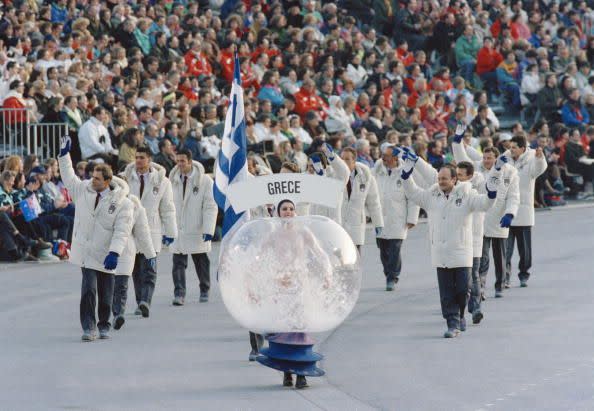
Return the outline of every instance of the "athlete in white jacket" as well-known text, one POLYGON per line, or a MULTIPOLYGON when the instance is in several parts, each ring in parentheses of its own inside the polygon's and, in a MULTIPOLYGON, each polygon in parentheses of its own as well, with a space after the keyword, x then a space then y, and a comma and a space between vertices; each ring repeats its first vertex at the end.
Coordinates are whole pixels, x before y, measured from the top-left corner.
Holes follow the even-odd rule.
POLYGON ((467 327, 464 317, 468 288, 468 278, 473 258, 472 213, 487 210, 492 206, 496 196, 496 181, 490 178, 486 184, 487 194, 478 194, 468 182, 458 182, 456 168, 448 164, 439 171, 437 184, 428 189, 421 189, 409 178, 419 157, 409 151, 404 157, 404 165, 401 175, 404 181, 404 188, 409 199, 428 211, 432 265, 436 267, 441 301, 442 313, 447 322, 448 329, 443 336, 447 338, 457 337, 460 330, 464 331, 467 327))
POLYGON ((73 236, 71 247, 70 262, 79 265, 82 270, 80 317, 83 330, 82 341, 93 341, 96 337, 95 328, 99 329, 100 338, 104 339, 109 338, 109 334, 114 285, 114 274, 118 264, 128 264, 124 252, 131 234, 133 222, 133 204, 126 196, 126 192, 118 185, 112 183, 113 174, 110 167, 104 164, 96 165, 91 180, 81 181, 76 174, 69 154, 71 143, 69 135, 61 138, 60 154, 58 160, 63 181, 71 196, 76 208, 73 236), (97 299, 99 323, 96 323, 95 309, 97 299))
POLYGON ((402 263, 401 250, 403 241, 407 238, 408 231, 418 223, 419 207, 408 198, 405 193, 401 176, 402 167, 398 157, 402 149, 391 145, 386 145, 383 150, 382 159, 377 161, 372 172, 377 182, 384 225, 381 230, 376 230, 376 240, 380 253, 380 257, 386 279, 386 291, 393 291, 401 273, 402 263))
MULTIPOLYGON (((139 147, 136 152, 134 163, 127 166, 124 172, 124 176, 130 188, 130 193, 140 199, 143 207, 145 209, 150 230, 149 234, 156 252, 160 252, 161 244, 170 245, 177 236, 177 228, 175 208, 170 180, 166 176, 166 171, 162 166, 151 162, 152 154, 148 147, 139 147)), ((140 314, 144 317, 148 317, 157 277, 156 256, 154 261, 147 261, 144 254, 140 252, 136 255, 136 260, 132 274, 134 285, 137 306, 136 315, 140 314)))
POLYGON ((213 181, 205 172, 204 167, 198 161, 192 161, 192 155, 190 151, 184 149, 177 152, 177 166, 172 169, 170 176, 177 219, 178 235, 170 247, 173 257, 173 268, 174 296, 173 305, 179 306, 185 304, 186 288, 186 278, 185 273, 188 262, 188 255, 191 255, 200 283, 200 302, 207 302, 210 285, 210 261, 207 254, 211 249, 211 242, 215 231, 218 209, 213 194, 213 181))
MULTIPOLYGON (((506 259, 506 244, 511 222, 517 214, 520 200, 519 185, 519 178, 516 170, 511 164, 501 164, 501 175, 502 183, 498 187, 497 199, 493 207, 489 209, 485 215, 482 254, 479 271, 481 290, 481 295, 483 294, 490 263, 489 256, 489 247, 492 249, 496 278, 495 285, 495 298, 503 297, 502 289, 505 282, 504 275, 504 263, 506 259)), ((452 149, 455 161, 472 161, 476 169, 486 177, 495 165, 500 152, 494 147, 485 148, 482 155, 472 147, 463 144, 457 132, 452 145, 452 149)), ((473 321, 480 320, 482 315, 473 316, 473 321)))
POLYGON ((376 181, 370 170, 366 165, 356 162, 357 153, 354 149, 347 147, 341 152, 341 157, 350 170, 350 174, 349 179, 343 192, 342 209, 342 220, 343 226, 359 250, 365 241, 366 217, 366 208, 377 231, 380 230, 384 225, 380 200, 376 181))
MULTIPOLYGON (((141 253, 146 261, 156 261, 156 254, 150 234, 150 229, 145 209, 138 198, 132 194, 128 194, 127 197, 133 204, 133 215, 132 219, 133 225, 131 234, 128 239, 127 245, 121 258, 122 260, 115 269, 115 284, 112 307, 114 319, 114 329, 119 330, 125 322, 124 316, 128 291, 128 280, 133 271, 136 267, 137 253, 141 253)), ((125 180, 119 178, 114 176, 113 182, 121 187, 123 191, 128 192, 129 188, 125 180)))
POLYGON ((511 262, 513 254, 515 240, 517 240, 519 256, 519 276, 521 287, 526 287, 532 262, 531 230, 535 223, 534 208, 535 179, 547 170, 547 163, 541 148, 534 150, 527 147, 527 142, 525 136, 514 136, 511 141, 511 147, 509 155, 511 157, 510 164, 515 167, 518 172, 519 180, 520 203, 517 214, 511 222, 506 248, 506 286, 509 286, 511 274, 511 262))

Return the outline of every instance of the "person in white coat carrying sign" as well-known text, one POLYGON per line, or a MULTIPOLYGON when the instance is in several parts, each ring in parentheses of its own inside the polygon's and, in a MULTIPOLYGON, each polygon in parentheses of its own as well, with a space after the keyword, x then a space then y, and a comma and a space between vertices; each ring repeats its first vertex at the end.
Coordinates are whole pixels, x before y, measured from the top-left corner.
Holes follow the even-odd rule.
POLYGON ((373 169, 372 173, 376 180, 380 199, 383 223, 383 228, 379 230, 376 227, 376 241, 380 251, 380 257, 386 279, 386 291, 393 291, 401 273, 402 263, 401 250, 403 242, 407 237, 408 231, 418 223, 419 206, 410 201, 405 193, 401 176, 402 166, 398 156, 402 153, 401 148, 386 144, 382 153, 382 159, 377 161, 373 169))
POLYGON ((343 193, 342 206, 342 225, 349 235, 358 249, 365 243, 366 216, 365 211, 367 209, 376 231, 380 231, 384 225, 380 200, 376 181, 368 167, 361 163, 356 162, 357 153, 354 149, 347 147, 342 150, 341 157, 351 172, 343 193))
POLYGON ((207 254, 211 249, 211 244, 215 230, 218 208, 213 195, 213 181, 205 172, 204 167, 198 162, 192 160, 192 155, 189 150, 183 149, 177 152, 176 158, 177 164, 169 174, 173 189, 173 197, 176 210, 178 236, 171 245, 170 249, 173 254, 173 270, 174 296, 173 305, 179 306, 184 305, 186 293, 186 270, 188 263, 188 255, 191 255, 200 284, 200 302, 207 302, 210 288, 210 261, 207 254))
MULTIPOLYGON (((150 231, 149 235, 156 253, 161 252, 161 245, 170 245, 177 236, 176 212, 170 180, 166 176, 166 170, 161 166, 152 162, 152 153, 148 147, 138 147, 136 151, 135 162, 126 167, 124 174, 130 188, 130 193, 138 198, 146 211, 150 231)), ((140 314, 144 317, 148 317, 157 277, 156 259, 148 261, 144 254, 139 251, 137 255, 132 274, 134 285, 137 308, 136 314, 140 314)))
POLYGON ((124 315, 128 291, 128 280, 137 264, 138 253, 142 254, 143 258, 147 261, 152 262, 156 262, 156 253, 154 249, 147 217, 146 212, 139 199, 132 194, 129 194, 129 187, 125 180, 114 176, 113 183, 119 185, 124 192, 127 193, 127 198, 133 203, 132 231, 122 255, 115 270, 115 284, 112 308, 114 319, 114 329, 118 330, 124 325, 125 321, 124 315))
POLYGON ((480 194, 473 190, 469 182, 458 182, 456 168, 450 164, 445 166, 438 172, 438 183, 427 189, 421 189, 410 178, 418 158, 415 154, 409 151, 403 157, 404 163, 401 174, 404 188, 408 198, 427 211, 428 216, 432 266, 436 267, 443 316, 446 320, 448 329, 443 336, 447 338, 454 338, 467 328, 464 313, 466 307, 468 288, 468 279, 473 260, 472 225, 472 213, 479 211, 487 211, 492 205, 496 197, 496 179, 487 179, 486 187, 487 194, 480 194))
POLYGON ((72 141, 68 135, 61 138, 60 154, 58 158, 62 179, 72 198, 76 208, 73 237, 71 247, 70 262, 79 265, 82 270, 82 280, 80 310, 80 318, 83 331, 82 341, 91 341, 95 339, 97 327, 101 339, 109 338, 110 320, 115 279, 114 274, 132 231, 133 219, 133 204, 126 196, 126 192, 118 185, 112 184, 113 173, 110 167, 104 164, 95 166, 91 180, 80 181, 75 172, 69 153, 72 141), (95 313, 97 299, 98 301, 98 324, 95 313))
POLYGON ((530 275, 529 271, 532 264, 531 230, 535 223, 534 206, 535 179, 547 170, 547 163, 541 147, 535 150, 528 148, 525 136, 516 136, 512 138, 510 151, 505 153, 511 157, 510 164, 518 170, 519 182, 520 202, 517 214, 511 222, 506 248, 506 287, 509 287, 511 274, 511 263, 515 241, 517 241, 519 257, 519 276, 521 287, 526 287, 530 275))

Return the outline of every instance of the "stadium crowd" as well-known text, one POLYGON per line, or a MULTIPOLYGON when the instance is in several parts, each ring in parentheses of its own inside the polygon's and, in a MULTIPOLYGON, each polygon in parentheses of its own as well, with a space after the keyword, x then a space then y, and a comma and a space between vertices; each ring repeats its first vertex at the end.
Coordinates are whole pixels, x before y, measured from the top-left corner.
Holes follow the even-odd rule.
POLYGON ((4 0, 0 13, 0 94, 3 152, 0 181, 0 259, 11 261, 66 256, 73 229, 73 206, 60 178, 57 161, 26 153, 7 153, 5 148, 12 132, 24 123, 63 123, 73 142, 71 154, 78 177, 90 176, 95 163, 108 163, 118 172, 134 161, 137 148, 145 145, 168 174, 176 165, 176 151, 186 150, 211 174, 220 145, 233 73, 233 56, 238 52, 245 98, 245 111, 251 170, 280 171, 283 163, 292 162, 305 172, 309 155, 327 141, 337 153, 348 146, 356 151, 356 161, 371 167, 381 158, 383 143, 410 147, 437 170, 454 161, 450 142, 459 123, 468 124, 464 143, 480 153, 492 146, 505 153, 515 136, 525 136, 531 148, 542 148, 549 167, 536 181, 534 207, 562 205, 568 195, 583 199, 591 197, 594 172, 594 74, 594 5, 592 1, 450 0, 435 1, 349 0, 326 1, 304 0, 141 0, 135 1, 113 0, 4 0), (33 195, 40 205, 39 217, 27 222, 19 205, 33 195), (500 119, 515 119, 507 130, 500 119))

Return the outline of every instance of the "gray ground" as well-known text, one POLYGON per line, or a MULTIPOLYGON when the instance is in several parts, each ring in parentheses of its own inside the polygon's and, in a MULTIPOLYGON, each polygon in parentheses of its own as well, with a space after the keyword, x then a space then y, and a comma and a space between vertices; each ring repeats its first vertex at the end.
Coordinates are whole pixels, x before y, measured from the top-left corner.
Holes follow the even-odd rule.
MULTIPOLYGON (((180 308, 170 306, 172 290, 170 254, 159 257, 160 274, 150 320, 127 316, 127 324, 107 341, 81 343, 78 310, 80 279, 79 269, 69 264, 3 266, 0 270, 0 410, 150 410, 321 409, 330 410, 373 409, 426 410, 594 410, 594 273, 591 262, 594 251, 594 207, 539 212, 533 236, 535 265, 528 289, 519 289, 517 278, 502 300, 493 300, 493 290, 489 287, 483 324, 470 327, 459 339, 443 340, 444 322, 441 317, 435 275, 427 259, 426 223, 414 230, 405 244, 403 274, 396 293, 385 293, 378 252, 370 233, 364 253, 364 282, 359 302, 348 320, 332 333, 318 336, 317 350, 325 355, 326 378, 310 379, 311 388, 301 392, 280 387, 281 374, 247 360, 249 344, 246 332, 235 324, 224 308, 215 285, 209 304, 197 303, 198 285, 192 269, 190 273, 188 305, 180 308)), ((491 271, 489 284, 495 279, 491 271)))

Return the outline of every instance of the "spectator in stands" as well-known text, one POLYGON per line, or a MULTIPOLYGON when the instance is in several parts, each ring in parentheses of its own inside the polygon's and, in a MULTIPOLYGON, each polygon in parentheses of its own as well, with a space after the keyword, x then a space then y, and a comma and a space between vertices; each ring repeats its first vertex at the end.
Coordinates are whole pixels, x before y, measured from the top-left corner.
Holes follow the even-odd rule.
POLYGON ((168 177, 170 172, 176 165, 175 158, 175 147, 172 142, 168 139, 164 139, 159 142, 158 146, 159 150, 159 154, 158 154, 153 158, 154 162, 164 167, 166 171, 168 177))
POLYGON ((585 131, 585 127, 589 124, 590 120, 589 113, 580 101, 580 94, 578 88, 572 88, 569 93, 569 97, 561 109, 562 119, 563 122, 566 126, 578 128, 582 131, 585 131))
POLYGON ((92 113, 92 117, 83 124, 79 130, 79 140, 83 159, 95 159, 100 158, 109 164, 113 164, 117 154, 117 150, 112 145, 110 137, 105 124, 107 120, 106 110, 100 106, 94 109, 92 113))
POLYGON ((480 49, 480 45, 478 40, 474 33, 474 29, 472 25, 469 24, 464 27, 463 35, 458 38, 455 44, 455 48, 456 62, 461 71, 462 76, 471 86, 473 83, 473 77, 477 62, 477 55, 480 49))
POLYGON ((594 176, 594 159, 588 157, 588 152, 582 144, 581 135, 576 129, 575 132, 570 133, 570 138, 565 147, 565 162, 568 172, 581 175, 586 183, 587 187, 585 191, 588 193, 592 194, 593 190, 594 176))

